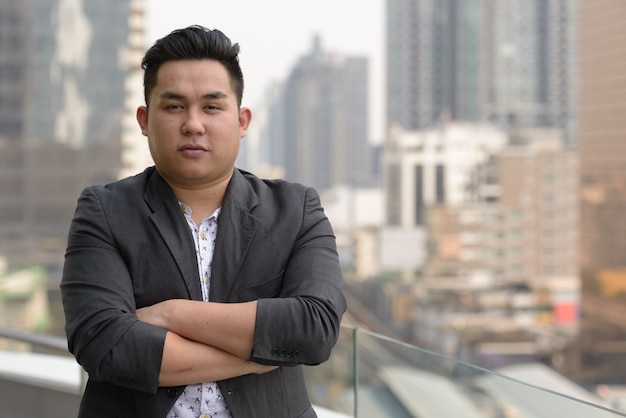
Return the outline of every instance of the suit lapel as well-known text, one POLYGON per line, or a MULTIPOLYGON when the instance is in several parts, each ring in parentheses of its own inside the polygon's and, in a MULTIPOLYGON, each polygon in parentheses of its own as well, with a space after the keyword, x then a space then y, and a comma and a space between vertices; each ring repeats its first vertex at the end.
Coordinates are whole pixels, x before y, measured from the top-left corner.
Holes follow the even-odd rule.
POLYGON ((218 229, 212 265, 210 300, 218 302, 234 302, 232 293, 236 286, 237 282, 236 278, 242 263, 248 251, 257 227, 260 223, 259 219, 249 213, 258 203, 258 197, 244 177, 239 171, 235 170, 227 190, 218 221, 218 229))
POLYGON ((151 220, 156 227, 176 262, 189 293, 190 298, 196 300, 202 300, 202 294, 199 281, 195 249, 191 233, 174 195, 170 188, 155 169, 148 181, 144 198, 152 211, 151 220))

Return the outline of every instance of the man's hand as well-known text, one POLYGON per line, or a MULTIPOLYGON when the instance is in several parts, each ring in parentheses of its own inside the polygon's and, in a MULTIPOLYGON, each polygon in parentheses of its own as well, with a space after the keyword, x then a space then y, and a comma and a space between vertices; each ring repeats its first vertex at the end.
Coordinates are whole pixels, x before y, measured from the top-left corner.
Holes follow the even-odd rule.
POLYGON ((137 308, 136 315, 140 321, 164 328, 169 330, 167 322, 168 312, 168 304, 169 300, 164 301, 154 305, 138 309, 137 308))

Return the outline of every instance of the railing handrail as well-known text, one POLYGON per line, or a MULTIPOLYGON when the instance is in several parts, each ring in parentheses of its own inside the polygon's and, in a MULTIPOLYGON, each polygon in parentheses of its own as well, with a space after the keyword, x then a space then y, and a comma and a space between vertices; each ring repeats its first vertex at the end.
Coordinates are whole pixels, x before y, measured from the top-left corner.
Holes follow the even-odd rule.
POLYGON ((62 351, 68 354, 67 340, 62 337, 46 334, 32 332, 6 327, 0 327, 0 338, 6 338, 28 343, 51 349, 62 351))

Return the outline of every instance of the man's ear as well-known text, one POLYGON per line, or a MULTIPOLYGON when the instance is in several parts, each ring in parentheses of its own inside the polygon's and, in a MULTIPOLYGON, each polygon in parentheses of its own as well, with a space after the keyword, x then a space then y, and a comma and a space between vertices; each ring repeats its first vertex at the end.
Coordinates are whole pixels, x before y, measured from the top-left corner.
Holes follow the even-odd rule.
POLYGON ((242 107, 240 110, 239 118, 240 128, 240 138, 241 138, 245 137, 252 118, 252 114, 250 109, 246 107, 242 107))
POLYGON ((136 114, 136 118, 141 130, 142 134, 145 136, 149 135, 148 134, 148 110, 146 106, 139 106, 137 109, 136 114))

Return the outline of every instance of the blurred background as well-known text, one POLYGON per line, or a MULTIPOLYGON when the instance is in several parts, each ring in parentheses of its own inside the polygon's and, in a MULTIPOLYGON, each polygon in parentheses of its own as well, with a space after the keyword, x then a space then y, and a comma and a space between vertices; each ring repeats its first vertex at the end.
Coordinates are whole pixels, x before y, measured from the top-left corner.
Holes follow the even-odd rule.
MULTIPOLYGON (((67 232, 79 192, 87 185, 107 183, 139 172, 153 163, 135 120, 135 109, 143 103, 141 56, 152 43, 174 29, 194 24, 220 29, 241 46, 241 61, 246 81, 244 104, 253 110, 253 124, 243 143, 238 166, 265 178, 283 178, 317 187, 337 237, 350 307, 345 322, 488 369, 535 360, 588 388, 620 387, 626 383, 626 4, 623 0, 319 0, 312 2, 101 0, 0 0, 0 327, 64 337, 59 288, 67 232)), ((21 351, 29 347, 17 341, 0 339, 0 351, 21 351)))

